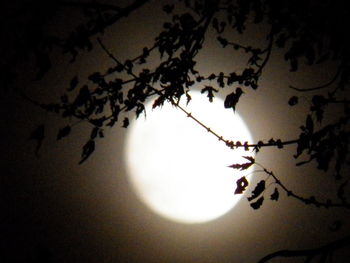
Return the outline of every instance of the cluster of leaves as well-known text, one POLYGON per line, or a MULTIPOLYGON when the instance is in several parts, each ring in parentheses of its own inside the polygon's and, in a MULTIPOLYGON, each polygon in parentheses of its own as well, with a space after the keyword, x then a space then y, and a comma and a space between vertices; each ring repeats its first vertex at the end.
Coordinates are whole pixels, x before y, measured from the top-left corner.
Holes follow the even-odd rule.
MULTIPOLYGON (((250 202, 250 206, 254 209, 259 209, 263 203, 264 199, 264 193, 266 189, 266 180, 260 180, 252 192, 250 197, 246 198, 250 202)), ((237 169, 241 171, 246 170, 255 164, 255 159, 253 157, 249 156, 243 156, 243 158, 244 158, 249 161, 249 162, 241 164, 233 164, 229 166, 230 168, 237 169)), ((244 176, 239 179, 236 181, 237 186, 235 191, 234 194, 243 194, 246 189, 249 183, 245 176, 244 176)), ((270 199, 273 200, 277 201, 279 197, 279 192, 277 187, 275 187, 274 192, 270 195, 270 199)))
MULTIPOLYGON (((281 149, 287 144, 297 144, 297 151, 294 157, 299 158, 306 155, 307 161, 298 161, 297 166, 316 161, 320 170, 328 171, 331 162, 335 159, 335 169, 337 178, 341 177, 342 167, 348 163, 348 122, 349 116, 348 101, 338 96, 340 90, 344 91, 347 87, 349 66, 346 57, 341 55, 345 51, 344 41, 339 42, 341 36, 329 29, 340 25, 330 25, 320 20, 320 15, 326 6, 309 1, 296 4, 288 1, 210 1, 189 1, 183 1, 189 12, 175 13, 177 7, 172 4, 164 5, 162 10, 170 16, 170 21, 163 23, 163 29, 155 39, 153 46, 143 48, 139 55, 121 62, 98 40, 100 46, 116 64, 103 72, 99 71, 90 74, 88 82, 80 83, 78 76, 73 77, 67 90, 58 103, 40 104, 45 110, 57 113, 66 119, 71 117, 89 122, 92 126, 90 136, 83 148, 81 164, 94 152, 96 138, 103 138, 106 127, 112 127, 122 118, 122 127, 128 127, 130 120, 121 116, 123 112, 134 111, 137 117, 145 112, 144 102, 151 96, 156 96, 153 107, 159 107, 167 101, 176 105, 184 94, 190 103, 191 97, 188 91, 195 85, 203 85, 201 91, 212 102, 219 89, 233 89, 225 98, 224 107, 235 110, 246 88, 257 89, 259 77, 268 61, 273 48, 281 48, 286 50, 284 59, 289 63, 292 71, 297 71, 300 59, 304 58, 308 65, 318 64, 335 58, 340 61, 337 73, 327 85, 306 90, 320 90, 336 86, 327 96, 318 93, 312 97, 310 111, 297 139, 286 141, 272 139, 265 143, 261 141, 255 144, 225 141, 230 148, 243 147, 247 150, 253 148, 257 153, 262 147, 271 146, 281 149), (207 31, 211 28, 216 32, 218 44, 224 48, 233 47, 233 52, 243 52, 249 55, 246 68, 240 72, 214 72, 205 77, 196 68, 196 55, 201 51, 207 31), (243 33, 250 17, 254 23, 267 23, 271 29, 265 38, 269 41, 264 48, 258 47, 244 46, 226 39, 222 36, 228 29, 243 33), (314 122, 321 124, 324 115, 331 104, 344 105, 343 116, 333 123, 316 130, 314 122), (148 66, 150 53, 158 53, 159 62, 155 69, 148 66), (306 16, 305 10, 310 11, 306 16)), ((73 6, 81 7, 87 19, 86 23, 73 30, 67 38, 56 43, 66 52, 71 53, 74 60, 80 49, 89 49, 93 47, 91 38, 148 1, 137 1, 124 8, 93 3, 73 6)), ((38 140, 38 150, 44 137, 44 126, 40 125, 30 138, 38 140)), ((58 131, 57 140, 62 139, 70 134, 72 125, 68 124, 58 131)), ((39 75, 44 75, 50 63, 47 57, 39 68, 39 75)), ((292 96, 288 102, 291 107, 299 103, 299 96, 292 96)), ((332 23, 335 13, 330 12, 327 16, 332 23)))

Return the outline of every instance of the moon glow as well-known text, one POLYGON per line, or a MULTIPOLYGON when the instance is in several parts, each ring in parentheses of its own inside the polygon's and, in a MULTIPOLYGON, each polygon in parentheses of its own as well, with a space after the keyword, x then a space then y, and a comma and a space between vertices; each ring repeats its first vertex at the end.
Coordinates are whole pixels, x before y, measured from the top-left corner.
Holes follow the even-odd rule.
MULTIPOLYGON (((241 163, 245 161, 241 156, 253 154, 242 149, 230 149, 222 142, 181 111, 167 102, 160 108, 152 109, 153 99, 146 104, 146 119, 142 116, 131 123, 126 139, 125 156, 128 175, 132 186, 140 200, 153 211, 162 216, 173 221, 190 224, 195 223, 202 223, 216 219, 231 210, 241 197, 241 195, 234 195, 237 180, 243 175, 247 175, 249 171, 240 172, 226 167, 234 163, 241 163)), ((224 138, 235 141, 252 142, 251 134, 244 122, 237 113, 224 108, 222 99, 216 98, 211 104, 206 96, 197 92, 191 92, 192 99, 187 107, 185 100, 180 104, 196 118, 224 138)))

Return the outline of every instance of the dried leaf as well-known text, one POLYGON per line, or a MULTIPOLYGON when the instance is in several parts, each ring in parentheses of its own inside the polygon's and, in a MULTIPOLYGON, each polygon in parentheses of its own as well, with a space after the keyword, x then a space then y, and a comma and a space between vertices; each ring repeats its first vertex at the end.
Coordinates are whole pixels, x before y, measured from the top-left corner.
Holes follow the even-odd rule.
POLYGON ((35 140, 37 144, 36 147, 35 151, 35 155, 38 156, 39 149, 41 148, 42 142, 43 141, 45 137, 44 132, 45 134, 45 127, 43 124, 38 126, 37 127, 31 134, 28 139, 31 140, 35 140))
POLYGON ((248 185, 249 184, 245 176, 241 177, 240 179, 236 181, 237 187, 234 193, 235 194, 242 194, 246 189, 246 188, 248 185))
POLYGON ((257 209, 259 209, 263 203, 264 199, 263 195, 262 197, 261 197, 255 202, 250 204, 251 207, 256 210, 257 209))
POLYGON ((272 200, 278 201, 279 197, 279 193, 277 188, 276 187, 273 193, 270 197, 271 201, 272 200))
POLYGON ((69 135, 70 131, 71 131, 71 127, 68 125, 60 129, 57 135, 57 138, 55 139, 59 140, 69 135))
POLYGON ((83 147, 82 158, 80 162, 78 163, 81 164, 86 161, 93 152, 94 152, 95 148, 95 141, 93 140, 89 140, 83 147))
POLYGON ((261 180, 257 185, 253 191, 252 190, 252 195, 246 199, 248 199, 248 201, 251 201, 257 198, 260 194, 264 192, 265 188, 265 180, 261 180))

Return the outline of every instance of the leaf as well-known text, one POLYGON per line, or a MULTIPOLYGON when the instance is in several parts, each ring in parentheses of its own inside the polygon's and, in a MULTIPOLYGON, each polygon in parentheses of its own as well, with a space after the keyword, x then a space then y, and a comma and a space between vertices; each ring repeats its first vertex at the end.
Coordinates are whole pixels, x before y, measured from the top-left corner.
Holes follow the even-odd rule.
POLYGON ((288 103, 290 106, 294 106, 294 105, 298 104, 298 97, 297 96, 293 96, 289 99, 288 103))
POLYGON ((127 128, 129 125, 129 120, 126 116, 123 121, 123 125, 122 126, 123 128, 127 128))
POLYGON ((308 130, 309 134, 313 134, 314 126, 312 118, 310 114, 307 115, 306 124, 306 129, 308 130))
POLYGON ((251 196, 247 198, 249 202, 250 201, 251 201, 257 198, 265 189, 265 180, 261 180, 257 185, 253 191, 252 190, 252 194, 251 196))
POLYGON ((347 181, 343 182, 339 187, 337 192, 337 196, 341 201, 345 203, 346 201, 345 195, 345 191, 344 191, 346 184, 347 186, 347 181))
POLYGON ((229 167, 235 169, 240 169, 241 171, 244 170, 248 169, 249 167, 255 163, 255 159, 252 157, 248 156, 244 156, 242 157, 250 161, 249 163, 237 164, 233 164, 227 167, 229 167))
POLYGON ((35 155, 38 156, 38 153, 40 148, 42 144, 42 142, 45 137, 44 132, 45 134, 45 127, 43 124, 38 126, 37 127, 31 134, 28 139, 29 140, 35 140, 37 143, 35 151, 35 155))
POLYGON ((273 193, 270 197, 271 201, 272 200, 278 201, 279 197, 279 193, 277 188, 276 187, 273 193))
POLYGON ((225 48, 228 44, 228 43, 227 39, 223 38, 220 36, 218 36, 217 39, 219 41, 223 48, 225 48))
POLYGON ((93 152, 94 152, 95 148, 95 141, 93 140, 89 140, 83 147, 82 158, 80 162, 78 163, 81 164, 86 161, 93 152))
POLYGON ((240 97, 243 93, 242 89, 238 87, 237 89, 236 87, 236 92, 233 92, 226 96, 224 103, 224 107, 227 108, 233 108, 234 111, 236 106, 236 105, 238 102, 240 97))
POLYGON ((216 76, 213 72, 208 78, 208 80, 213 80, 217 77, 216 76))
POLYGON ((96 72, 92 73, 92 74, 88 76, 88 79, 92 81, 94 83, 99 83, 103 78, 100 72, 96 72))
POLYGON ((255 202, 250 204, 251 207, 256 210, 260 208, 263 203, 264 199, 263 195, 262 197, 261 197, 255 202))
POLYGON ((57 135, 56 141, 57 140, 59 140, 69 135, 70 131, 71 131, 71 127, 68 125, 60 129, 57 135))
POLYGON ((77 87, 78 83, 78 78, 79 77, 75 76, 71 79, 70 86, 67 90, 67 91, 71 91, 75 89, 77 87))
POLYGON ((240 179, 236 181, 237 187, 234 193, 235 194, 242 194, 246 189, 246 188, 248 185, 249 184, 245 176, 241 177, 240 179))
POLYGON ((241 156, 251 162, 252 164, 256 161, 255 160, 253 157, 249 156, 241 156))
POLYGON ((168 5, 164 5, 163 7, 163 11, 167 14, 170 14, 173 10, 174 9, 174 5, 166 4, 168 5))
POLYGON ((206 92, 207 92, 207 97, 208 97, 210 102, 213 102, 214 95, 214 91, 216 93, 219 91, 211 86, 205 86, 201 91, 202 94, 206 92))
POLYGON ((99 128, 98 127, 94 127, 91 132, 90 137, 91 141, 92 140, 96 138, 99 131, 99 128))

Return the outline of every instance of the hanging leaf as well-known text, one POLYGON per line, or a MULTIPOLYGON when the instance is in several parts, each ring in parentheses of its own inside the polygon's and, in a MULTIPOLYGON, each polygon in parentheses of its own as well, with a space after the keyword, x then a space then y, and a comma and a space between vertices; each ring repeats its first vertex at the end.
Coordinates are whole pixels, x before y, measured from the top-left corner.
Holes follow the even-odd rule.
POLYGON ((99 129, 98 127, 94 127, 91 132, 90 137, 91 140, 95 139, 97 136, 99 129))
POLYGON ((244 175, 243 177, 242 177, 238 180, 236 181, 237 187, 234 193, 235 194, 242 194, 246 189, 246 188, 248 185, 249 184, 246 178, 245 177, 244 175))
POLYGON ((227 167, 235 169, 245 170, 247 169, 255 163, 255 159, 252 157, 248 156, 244 156, 242 157, 250 161, 249 163, 237 164, 233 164, 227 167))
POLYGON ((223 48, 225 48, 228 44, 228 43, 227 39, 223 38, 220 36, 218 36, 217 39, 219 41, 223 48))
POLYGON ((252 196, 248 197, 248 201, 251 201, 257 198, 265 189, 265 180, 261 180, 257 185, 255 188, 252 192, 252 196))
POLYGON ((127 128, 129 125, 129 120, 126 116, 123 121, 123 125, 122 126, 123 128, 127 128))
POLYGON ((69 135, 70 131, 71 131, 71 127, 68 125, 60 129, 57 135, 57 138, 55 139, 59 140, 69 135))
POLYGON ((38 153, 41 147, 43 141, 45 137, 44 132, 45 134, 45 127, 43 124, 38 126, 37 127, 31 134, 28 139, 29 140, 35 140, 37 144, 36 147, 35 151, 35 155, 38 156, 38 153))
POLYGON ((241 156, 244 158, 249 161, 253 164, 255 161, 255 159, 253 157, 249 156, 241 156))
POLYGON ((70 82, 70 86, 67 90, 67 91, 71 91, 75 89, 77 87, 78 83, 78 77, 76 76, 74 76, 70 82))
POLYGON ((293 96, 289 99, 288 103, 290 106, 294 106, 294 105, 298 104, 298 97, 297 96, 293 96))
POLYGON ((337 192, 337 196, 342 202, 346 202, 345 193, 345 191, 344 191, 346 184, 347 186, 347 181, 346 181, 340 185, 337 192))
POLYGON ((270 198, 272 200, 278 201, 279 197, 279 193, 277 188, 276 187, 273 193, 270 198))
POLYGON ((213 102, 214 94, 215 93, 216 93, 219 91, 211 86, 205 86, 201 91, 202 94, 206 92, 207 92, 207 97, 208 97, 210 102, 213 102))
POLYGON ((95 141, 93 140, 89 140, 83 147, 82 158, 80 162, 78 163, 81 164, 86 161, 93 152, 94 152, 95 148, 95 141))
POLYGON ((306 124, 306 129, 308 130, 309 134, 313 134, 314 125, 313 122, 312 118, 310 114, 307 115, 306 124))
POLYGON ((263 195, 262 197, 261 197, 255 202, 250 204, 251 207, 256 210, 257 209, 259 209, 263 203, 264 199, 263 195))
POLYGON ((233 108, 231 109, 235 110, 236 105, 238 102, 240 97, 243 93, 242 89, 238 87, 237 89, 236 87, 236 92, 233 92, 226 96, 224 103, 224 107, 227 108, 233 108))

